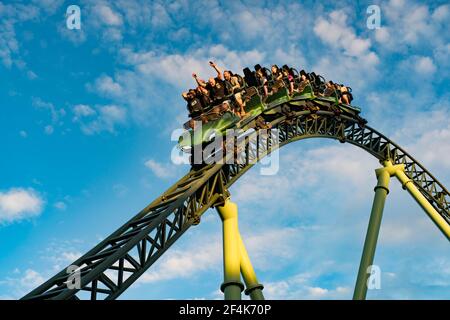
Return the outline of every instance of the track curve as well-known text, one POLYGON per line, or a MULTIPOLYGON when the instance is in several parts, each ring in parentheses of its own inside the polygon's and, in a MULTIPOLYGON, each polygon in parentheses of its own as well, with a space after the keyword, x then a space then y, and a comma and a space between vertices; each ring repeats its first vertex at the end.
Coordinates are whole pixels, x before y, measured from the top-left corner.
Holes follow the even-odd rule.
MULTIPOLYGON (((271 138, 253 141, 246 139, 245 146, 237 156, 244 161, 232 164, 209 164, 198 170, 192 170, 134 217, 91 250, 72 264, 79 267, 81 282, 79 288, 69 289, 66 284, 72 282, 66 268, 21 299, 115 299, 133 283, 187 230, 192 226, 207 209, 221 204, 228 194, 228 188, 252 167, 255 163, 278 147, 272 147, 271 138)), ((350 143, 363 149, 381 161, 388 160, 395 164, 404 164, 406 174, 435 209, 450 225, 450 195, 447 189, 422 165, 399 146, 377 131, 368 126, 360 126, 360 119, 325 111, 300 111, 288 116, 280 115, 271 122, 273 130, 278 129, 279 135, 279 147, 305 138, 328 138, 350 143)))

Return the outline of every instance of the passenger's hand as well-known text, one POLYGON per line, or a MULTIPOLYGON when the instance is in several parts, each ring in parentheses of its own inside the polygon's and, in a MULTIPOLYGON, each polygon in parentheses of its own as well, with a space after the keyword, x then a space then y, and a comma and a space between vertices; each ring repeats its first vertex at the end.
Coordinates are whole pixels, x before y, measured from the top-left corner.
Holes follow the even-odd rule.
POLYGON ((192 77, 195 78, 197 78, 197 74, 196 73, 192 73, 192 77))
POLYGON ((215 65, 216 64, 212 61, 209 61, 210 66, 214 67, 215 65))

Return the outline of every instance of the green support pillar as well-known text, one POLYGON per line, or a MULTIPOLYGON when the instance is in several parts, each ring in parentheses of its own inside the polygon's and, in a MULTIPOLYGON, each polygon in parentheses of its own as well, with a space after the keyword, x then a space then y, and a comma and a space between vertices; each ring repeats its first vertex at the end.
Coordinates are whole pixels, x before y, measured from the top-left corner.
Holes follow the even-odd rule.
POLYGON ((367 290, 367 283, 369 276, 368 269, 373 263, 382 217, 386 198, 389 192, 389 185, 390 177, 398 170, 402 170, 402 166, 398 165, 394 166, 389 162, 384 162, 385 167, 375 170, 378 181, 377 185, 375 188, 375 195, 372 208, 364 245, 362 256, 359 269, 353 297, 354 300, 363 300, 366 298, 367 290))

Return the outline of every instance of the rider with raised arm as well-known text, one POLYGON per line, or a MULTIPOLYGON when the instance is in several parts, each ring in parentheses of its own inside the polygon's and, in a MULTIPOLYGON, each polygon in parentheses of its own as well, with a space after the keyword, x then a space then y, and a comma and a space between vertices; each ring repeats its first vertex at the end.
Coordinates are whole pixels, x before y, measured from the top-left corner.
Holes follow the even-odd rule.
POLYGON ((225 83, 222 76, 220 69, 216 66, 217 65, 210 60, 210 65, 216 70, 217 74, 215 78, 213 77, 209 78, 208 82, 206 83, 202 80, 198 78, 196 74, 193 75, 198 85, 206 88, 209 92, 209 96, 211 100, 213 105, 218 105, 223 103, 225 99, 225 89, 226 91, 225 83))

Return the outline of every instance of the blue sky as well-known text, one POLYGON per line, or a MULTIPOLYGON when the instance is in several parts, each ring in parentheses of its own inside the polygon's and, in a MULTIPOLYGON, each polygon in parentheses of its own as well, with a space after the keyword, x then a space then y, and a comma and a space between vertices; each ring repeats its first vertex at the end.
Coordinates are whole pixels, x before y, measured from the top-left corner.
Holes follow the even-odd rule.
MULTIPOLYGON (((171 164, 170 155, 174 144, 169 135, 188 118, 180 93, 193 85, 191 74, 194 70, 205 78, 213 73, 207 62, 213 58, 220 66, 237 71, 256 64, 290 64, 352 86, 356 105, 361 106, 369 124, 402 145, 446 185, 450 186, 450 102, 449 98, 450 6, 444 1, 329 1, 141 1, 137 0, 89 1, 36 0, 32 1, 0 1, 0 134, 1 138, 0 177, 0 299, 17 299, 67 265, 117 228, 188 171, 188 167, 171 164), (81 30, 67 30, 65 18, 66 7, 75 3, 81 7, 81 30), (366 27, 366 9, 372 3, 381 7, 381 28, 373 31, 366 27)), ((260 176, 257 168, 253 169, 231 189, 232 199, 239 204, 241 232, 267 297, 275 299, 351 299, 376 181, 374 171, 380 164, 361 150, 331 141, 316 140, 298 142, 280 150, 281 169, 276 176, 260 176)), ((450 263, 448 242, 394 180, 386 207, 375 262, 382 270, 381 289, 368 291, 368 299, 450 299, 450 263)), ((222 281, 221 238, 220 220, 214 210, 208 210, 200 224, 189 232, 136 283, 123 294, 122 299, 221 298, 218 288, 222 281)))

